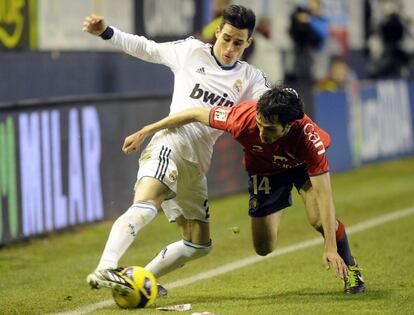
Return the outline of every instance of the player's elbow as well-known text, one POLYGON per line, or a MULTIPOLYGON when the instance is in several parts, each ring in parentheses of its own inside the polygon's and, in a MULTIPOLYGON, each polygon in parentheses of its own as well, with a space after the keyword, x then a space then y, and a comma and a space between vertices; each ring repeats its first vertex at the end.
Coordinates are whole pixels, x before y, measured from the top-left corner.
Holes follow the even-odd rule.
POLYGON ((208 108, 197 108, 193 113, 193 117, 194 121, 196 121, 208 126, 209 124, 209 115, 210 109, 208 108))

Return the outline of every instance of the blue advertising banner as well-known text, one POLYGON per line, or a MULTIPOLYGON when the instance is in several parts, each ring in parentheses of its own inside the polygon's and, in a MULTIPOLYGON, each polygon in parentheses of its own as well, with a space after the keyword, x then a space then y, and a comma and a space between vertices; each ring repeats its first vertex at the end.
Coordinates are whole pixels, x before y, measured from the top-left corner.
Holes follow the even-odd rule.
POLYGON ((25 238, 79 224, 98 220, 104 218, 101 165, 102 159, 101 125, 97 109, 93 106, 72 106, 65 108, 42 108, 20 111, 1 111, 0 117, 0 244, 13 240, 25 238))
POLYGON ((378 81, 375 85, 362 87, 354 85, 347 91, 328 92, 320 93, 315 96, 315 115, 317 123, 323 128, 329 132, 332 138, 332 145, 328 153, 332 172, 346 170, 361 164, 401 157, 414 154, 414 127, 412 114, 414 110, 414 84, 403 81, 378 81))
POLYGON ((341 171, 351 168, 353 163, 352 158, 352 152, 349 143, 349 128, 348 130, 349 112, 346 105, 347 99, 346 93, 342 91, 334 93, 325 92, 315 96, 315 115, 317 124, 331 135, 331 145, 327 152, 331 171, 341 171))
POLYGON ((363 163, 387 159, 412 154, 414 150, 413 129, 413 121, 412 116, 413 102, 410 102, 410 94, 414 95, 414 85, 409 86, 405 81, 380 81, 373 88, 362 89, 360 94, 361 98, 360 104, 361 108, 361 120, 359 128, 362 128, 361 155, 361 162, 363 163))

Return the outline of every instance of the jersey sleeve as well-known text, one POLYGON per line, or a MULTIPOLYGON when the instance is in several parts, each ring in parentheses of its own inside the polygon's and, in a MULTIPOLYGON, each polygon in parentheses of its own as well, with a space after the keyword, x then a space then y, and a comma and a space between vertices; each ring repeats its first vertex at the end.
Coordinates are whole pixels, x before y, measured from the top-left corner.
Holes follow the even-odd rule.
POLYGON ((302 152, 304 161, 306 162, 308 173, 311 176, 316 176, 325 173, 329 171, 329 164, 327 159, 326 150, 330 143, 330 138, 328 134, 319 128, 315 125, 311 123, 307 123, 303 128, 303 132, 301 136, 303 140, 302 143, 303 152, 302 152))
POLYGON ((244 132, 249 125, 250 120, 251 116, 251 111, 255 111, 255 102, 245 102, 240 104, 237 106, 232 107, 220 106, 216 106, 212 107, 210 111, 209 122, 211 127, 217 129, 222 130, 228 132, 236 139, 244 132))
POLYGON ((251 81, 252 83, 248 92, 248 95, 245 96, 245 99, 252 100, 258 100, 262 94, 271 89, 271 85, 268 81, 266 74, 262 71, 258 69, 254 68, 254 72, 253 70, 251 76, 251 81))
POLYGON ((239 110, 240 106, 233 107, 217 106, 211 107, 209 121, 211 127, 217 129, 225 131, 230 133, 234 139, 238 137, 242 129, 243 117, 242 119, 243 113, 239 110))
POLYGON ((211 108, 209 116, 209 123, 211 127, 217 129, 225 131, 230 132, 230 126, 232 118, 232 107, 216 106, 215 106, 211 108))
POLYGON ((172 42, 160 43, 150 40, 145 37, 131 34, 123 32, 111 26, 115 32, 110 40, 113 45, 121 49, 128 54, 148 62, 166 65, 173 71, 180 69, 183 65, 191 48, 193 43, 195 40, 191 37, 183 40, 172 42))
POLYGON ((315 155, 313 151, 311 154, 310 153, 306 159, 305 159, 309 176, 315 176, 320 175, 329 171, 329 164, 326 156, 326 152, 320 155, 315 155))

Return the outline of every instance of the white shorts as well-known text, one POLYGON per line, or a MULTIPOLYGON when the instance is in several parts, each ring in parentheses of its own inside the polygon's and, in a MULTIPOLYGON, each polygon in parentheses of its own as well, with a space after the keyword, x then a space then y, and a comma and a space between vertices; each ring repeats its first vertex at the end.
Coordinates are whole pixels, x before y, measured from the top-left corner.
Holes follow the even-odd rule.
POLYGON ((142 153, 139 162, 139 168, 137 176, 137 183, 144 177, 151 177, 160 181, 168 187, 170 191, 170 195, 168 196, 167 200, 162 203, 162 208, 169 221, 172 222, 178 217, 182 215, 187 219, 205 222, 209 222, 208 193, 206 175, 199 170, 197 166, 190 162, 183 159, 174 152, 173 148, 161 144, 148 146, 142 153))

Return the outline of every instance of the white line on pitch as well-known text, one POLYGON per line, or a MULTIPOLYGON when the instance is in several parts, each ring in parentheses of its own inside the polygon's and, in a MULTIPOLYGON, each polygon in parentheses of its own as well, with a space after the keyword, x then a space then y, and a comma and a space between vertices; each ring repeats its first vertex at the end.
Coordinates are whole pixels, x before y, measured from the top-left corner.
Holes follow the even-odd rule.
MULTIPOLYGON (((252 256, 212 269, 209 271, 197 274, 193 276, 172 282, 164 285, 167 289, 171 289, 185 286, 196 282, 202 280, 217 276, 258 262, 264 260, 314 246, 322 243, 322 238, 318 237, 310 240, 283 247, 266 256, 252 256)), ((409 216, 414 214, 414 207, 407 208, 359 223, 346 229, 348 235, 366 230, 379 225, 405 217, 409 216)), ((56 315, 79 315, 89 313, 114 304, 113 300, 105 300, 101 302, 80 307, 74 310, 54 314, 56 315)))

